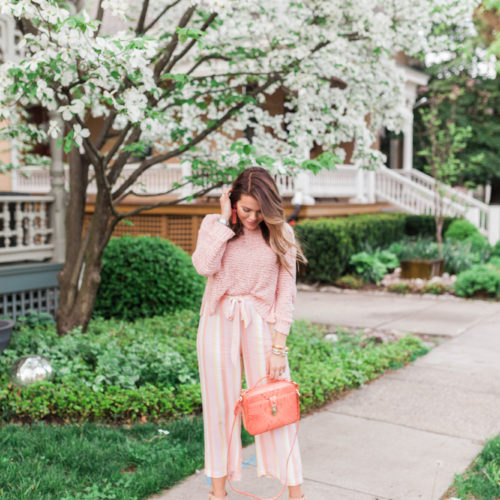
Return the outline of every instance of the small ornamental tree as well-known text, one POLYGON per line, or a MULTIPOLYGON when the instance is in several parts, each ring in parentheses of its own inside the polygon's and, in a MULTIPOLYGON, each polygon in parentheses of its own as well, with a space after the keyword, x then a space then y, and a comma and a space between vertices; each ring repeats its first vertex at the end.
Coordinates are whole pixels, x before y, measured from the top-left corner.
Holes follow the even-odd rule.
POLYGON ((452 109, 455 109, 455 102, 461 89, 456 89, 454 93, 447 95, 438 95, 434 94, 429 97, 426 106, 420 109, 420 114, 425 130, 428 146, 417 153, 426 158, 425 171, 435 179, 434 188, 434 214, 436 230, 436 241, 438 245, 440 255, 442 255, 443 229, 445 214, 445 203, 448 199, 446 191, 447 186, 455 184, 462 173, 468 166, 462 162, 458 154, 467 146, 467 141, 472 135, 471 126, 458 126, 455 121, 453 111, 447 119, 443 119, 439 112, 442 101, 447 98, 450 102, 452 109))
MULTIPOLYGON (((187 0, 98 0, 97 4, 65 3, 54 0, 1 0, 0 14, 13 16, 22 35, 23 60, 0 66, 0 121, 7 121, 0 138, 16 141, 19 164, 36 164, 37 158, 31 152, 34 144, 58 133, 69 163, 66 261, 59 277, 60 299, 57 323, 61 334, 78 325, 87 326, 99 284, 103 251, 117 222, 154 206, 147 203, 128 213, 120 210, 119 202, 134 190, 134 184, 147 169, 175 158, 188 163, 192 172, 172 188, 190 184, 194 187, 190 200, 230 181, 243 169, 254 164, 294 176, 301 167, 315 171, 343 160, 341 143, 355 141, 353 160, 368 168, 382 163, 383 155, 371 147, 381 126, 398 131, 406 118, 403 75, 392 55, 400 51, 413 55, 446 48, 448 41, 442 33, 446 25, 467 23, 476 0, 397 0, 393 2, 326 0, 293 1, 289 0, 213 0, 197 4, 187 0), (27 106, 41 106, 64 121, 59 131, 57 120, 52 120, 47 130, 28 121, 27 106), (97 184, 95 211, 85 232, 83 222, 87 186, 92 178, 97 184), (283 113, 273 113, 264 104, 278 89, 286 95, 283 113), (319 161, 303 162, 305 153, 317 145, 326 152, 319 161), (142 157, 133 172, 124 173, 124 165, 134 157, 142 157), (110 23, 101 23, 112 14, 123 29, 112 32, 110 23), (90 136, 88 120, 99 121, 90 136)), ((185 201, 183 197, 162 205, 185 201)))

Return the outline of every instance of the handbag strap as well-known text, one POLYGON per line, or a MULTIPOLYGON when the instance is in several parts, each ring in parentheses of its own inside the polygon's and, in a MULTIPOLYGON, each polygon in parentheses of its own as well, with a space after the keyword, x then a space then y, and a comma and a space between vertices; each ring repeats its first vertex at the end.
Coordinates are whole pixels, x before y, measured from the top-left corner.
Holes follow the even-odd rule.
MULTIPOLYGON (((285 471, 285 480, 282 488, 279 494, 275 496, 271 499, 263 499, 253 494, 242 491, 237 489, 233 486, 231 482, 229 470, 230 460, 230 450, 233 433, 238 413, 240 413, 242 404, 241 401, 241 396, 239 400, 235 406, 233 423, 229 440, 227 454, 227 479, 232 490, 236 492, 253 498, 256 500, 276 500, 282 495, 285 490, 287 486, 288 464, 297 438, 299 426, 299 421, 297 421, 297 426, 296 431, 290 451, 286 462, 285 471)), ((264 376, 257 381, 252 388, 256 387, 264 379, 268 376, 264 376)))

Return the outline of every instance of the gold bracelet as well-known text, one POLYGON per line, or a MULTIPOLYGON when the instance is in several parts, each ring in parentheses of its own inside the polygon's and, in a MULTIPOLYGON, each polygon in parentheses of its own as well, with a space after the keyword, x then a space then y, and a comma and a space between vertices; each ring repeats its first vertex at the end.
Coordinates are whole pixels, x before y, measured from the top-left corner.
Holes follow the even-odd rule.
POLYGON ((285 346, 272 345, 272 349, 282 350, 283 351, 287 352, 288 350, 289 349, 285 346))

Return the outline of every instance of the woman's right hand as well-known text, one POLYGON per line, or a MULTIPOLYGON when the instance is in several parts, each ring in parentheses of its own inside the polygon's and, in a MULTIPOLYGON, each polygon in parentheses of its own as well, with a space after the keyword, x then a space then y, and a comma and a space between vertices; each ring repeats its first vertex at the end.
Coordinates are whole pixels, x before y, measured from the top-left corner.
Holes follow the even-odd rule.
POLYGON ((220 198, 221 212, 221 216, 225 218, 226 220, 230 220, 232 213, 231 201, 229 195, 231 191, 231 188, 228 188, 224 189, 222 194, 220 198))

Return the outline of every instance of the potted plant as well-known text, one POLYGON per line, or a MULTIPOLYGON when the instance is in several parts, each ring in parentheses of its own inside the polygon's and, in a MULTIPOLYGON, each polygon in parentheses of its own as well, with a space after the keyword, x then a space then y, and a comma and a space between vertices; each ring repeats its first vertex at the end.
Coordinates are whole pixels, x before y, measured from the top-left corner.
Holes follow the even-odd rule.
POLYGON ((6 349, 10 341, 12 331, 15 324, 15 321, 7 319, 0 319, 0 354, 6 349))
POLYGON ((436 276, 440 276, 444 273, 445 262, 440 253, 438 244, 430 239, 409 239, 391 245, 390 250, 398 256, 400 262, 401 274, 401 278, 406 279, 414 279, 418 278, 428 280, 436 276))

